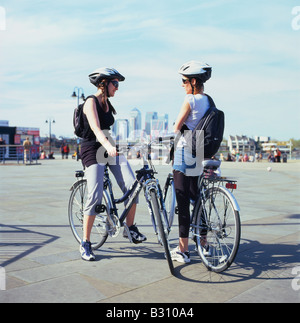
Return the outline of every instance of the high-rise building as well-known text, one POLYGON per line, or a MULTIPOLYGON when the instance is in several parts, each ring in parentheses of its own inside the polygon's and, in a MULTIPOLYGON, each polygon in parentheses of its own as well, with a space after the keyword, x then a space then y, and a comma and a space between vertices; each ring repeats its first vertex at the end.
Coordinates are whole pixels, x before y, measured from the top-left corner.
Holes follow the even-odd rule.
POLYGON ((149 135, 151 134, 152 122, 152 120, 157 120, 158 118, 157 112, 148 112, 146 113, 145 124, 145 132, 149 135))
POLYGON ((141 117, 141 113, 137 108, 133 108, 130 113, 129 126, 129 137, 133 140, 135 140, 138 136, 141 130, 142 124, 141 117))
POLYGON ((114 124, 113 129, 116 139, 116 141, 124 141, 128 139, 128 125, 129 123, 127 119, 117 119, 114 124))
POLYGON ((159 115, 158 118, 159 119, 163 121, 163 130, 166 132, 168 132, 168 114, 161 114, 163 115, 159 115))
POLYGON ((151 137, 157 137, 166 135, 168 131, 168 114, 161 114, 163 115, 158 115, 157 119, 152 119, 151 122, 151 137))
POLYGON ((156 138, 163 135, 165 133, 164 128, 164 120, 160 119, 153 119, 155 120, 151 120, 151 138, 156 138))

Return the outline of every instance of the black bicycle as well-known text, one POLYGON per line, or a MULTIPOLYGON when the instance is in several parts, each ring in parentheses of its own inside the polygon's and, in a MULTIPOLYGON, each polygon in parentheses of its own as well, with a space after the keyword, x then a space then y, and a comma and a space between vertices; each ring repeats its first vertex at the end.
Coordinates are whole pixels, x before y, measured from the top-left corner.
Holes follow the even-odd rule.
MULTIPOLYGON (((156 172, 152 163, 148 156, 148 152, 151 151, 151 144, 145 144, 140 147, 143 159, 143 167, 136 171, 136 180, 126 194, 119 199, 115 199, 112 184, 107 167, 105 168, 104 177, 104 185, 102 202, 97 208, 97 213, 91 234, 91 243, 94 250, 99 249, 106 241, 109 236, 114 238, 119 235, 121 227, 124 227, 131 242, 129 230, 125 222, 125 220, 136 198, 143 188, 154 231, 158 238, 158 242, 163 246, 165 254, 171 274, 174 275, 174 268, 170 253, 170 247, 168 239, 170 228, 168 217, 161 188, 159 182, 155 177, 156 172), (129 200, 120 217, 118 214, 117 205, 129 200)), ((70 226, 75 239, 80 243, 82 238, 83 224, 83 213, 84 207, 87 197, 87 182, 84 176, 84 171, 76 171, 75 175, 77 180, 71 187, 71 195, 69 201, 68 214, 70 226)))
MULTIPOLYGON (((222 163, 216 160, 205 160, 203 163, 203 173, 200 175, 198 185, 198 196, 196 201, 191 201, 193 206, 190 230, 192 239, 196 244, 197 251, 203 263, 208 269, 215 272, 221 272, 230 267, 235 258, 239 248, 241 231, 240 214, 240 208, 232 192, 237 186, 236 181, 219 176, 215 173, 222 163)), ((165 201, 168 217, 168 221, 172 226, 174 217, 177 212, 173 175, 169 173, 163 191, 163 196, 165 201)))

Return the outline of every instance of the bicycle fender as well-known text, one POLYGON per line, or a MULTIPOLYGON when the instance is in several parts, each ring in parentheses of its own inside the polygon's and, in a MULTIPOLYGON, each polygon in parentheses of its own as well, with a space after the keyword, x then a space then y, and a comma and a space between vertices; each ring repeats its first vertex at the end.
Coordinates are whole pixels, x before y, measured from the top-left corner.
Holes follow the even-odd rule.
POLYGON ((235 210, 236 211, 240 212, 240 208, 236 199, 234 196, 229 190, 222 186, 220 186, 219 189, 222 190, 227 193, 230 199, 230 200, 232 203, 235 210))
POLYGON ((83 181, 87 181, 85 180, 80 180, 82 181, 77 181, 74 183, 73 184, 70 189, 70 191, 72 191, 83 181))

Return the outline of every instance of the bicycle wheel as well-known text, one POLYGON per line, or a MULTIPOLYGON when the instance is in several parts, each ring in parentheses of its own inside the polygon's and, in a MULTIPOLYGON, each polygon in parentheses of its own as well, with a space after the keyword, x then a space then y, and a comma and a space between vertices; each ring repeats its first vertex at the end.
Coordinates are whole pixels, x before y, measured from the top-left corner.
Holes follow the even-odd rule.
POLYGON ((158 199, 155 191, 152 190, 150 193, 153 212, 156 220, 158 230, 159 238, 163 246, 165 251, 165 255, 167 259, 170 271, 173 276, 174 274, 174 268, 173 263, 171 257, 170 248, 168 238, 168 233, 164 224, 164 218, 162 214, 161 213, 161 208, 160 210, 158 199))
POLYGON ((167 179, 165 185, 163 192, 163 196, 166 210, 167 212, 167 216, 169 224, 170 229, 171 228, 173 224, 175 211, 176 201, 175 189, 174 185, 173 176, 172 174, 169 174, 167 179))
MULTIPOLYGON (((83 232, 83 213, 84 207, 87 197, 87 181, 84 179, 79 181, 73 186, 71 195, 69 201, 68 214, 71 230, 76 240, 81 243, 83 232)), ((94 223, 93 227, 91 231, 91 238, 92 248, 95 250, 101 247, 105 242, 108 236, 106 228, 106 223, 107 215, 110 209, 109 199, 108 198, 107 193, 104 189, 102 202, 104 206, 101 209, 101 213, 97 214, 94 223)))
POLYGON ((196 212, 195 239, 198 252, 205 266, 210 270, 216 272, 221 272, 229 268, 235 258, 239 247, 241 230, 240 225, 239 207, 231 193, 223 187, 212 187, 207 190, 205 196, 204 205, 198 205, 196 212), (208 249, 201 246, 201 241, 203 245, 206 237, 208 249))

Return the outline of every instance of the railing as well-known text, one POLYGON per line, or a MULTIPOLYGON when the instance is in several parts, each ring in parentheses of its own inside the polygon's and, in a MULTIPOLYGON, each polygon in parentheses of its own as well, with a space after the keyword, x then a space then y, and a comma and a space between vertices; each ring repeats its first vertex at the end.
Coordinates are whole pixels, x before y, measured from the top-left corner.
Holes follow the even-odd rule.
POLYGON ((37 164, 39 157, 39 147, 37 146, 32 146, 29 151, 29 152, 25 157, 24 147, 21 145, 0 145, 0 163, 6 164, 4 163, 9 162, 14 162, 26 164, 31 164, 35 163, 37 164))

